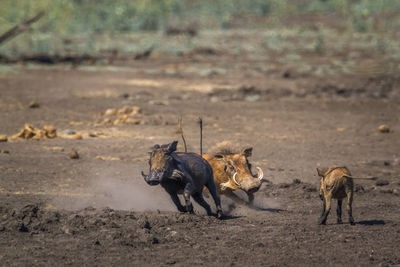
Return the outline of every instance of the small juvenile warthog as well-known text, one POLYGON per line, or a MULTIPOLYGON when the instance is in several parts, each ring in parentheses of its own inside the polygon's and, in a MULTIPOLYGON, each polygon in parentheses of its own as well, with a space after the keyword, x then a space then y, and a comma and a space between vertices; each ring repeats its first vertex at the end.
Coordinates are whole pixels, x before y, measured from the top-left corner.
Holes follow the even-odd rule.
POLYGON ((324 169, 317 168, 318 175, 320 176, 320 197, 323 202, 323 207, 321 216, 318 221, 318 224, 325 224, 331 208, 331 202, 332 198, 337 199, 337 223, 342 223, 342 202, 343 198, 347 197, 347 210, 350 224, 354 225, 354 219, 352 215, 353 189, 354 186, 353 179, 376 179, 374 178, 360 178, 352 177, 350 171, 345 167, 332 167, 324 169))
POLYGON ((152 186, 160 184, 168 193, 179 211, 193 213, 193 207, 190 201, 190 195, 200 205, 206 210, 208 215, 212 215, 210 207, 204 199, 202 192, 204 186, 208 188, 214 200, 217 210, 217 217, 222 218, 222 211, 220 201, 214 181, 212 169, 208 162, 199 155, 194 153, 183 153, 175 152, 177 147, 177 140, 169 144, 160 146, 155 144, 151 153, 149 162, 150 168, 150 173, 146 176, 142 171, 142 175, 147 183, 152 186), (185 201, 185 208, 181 203, 177 194, 183 194, 185 201))

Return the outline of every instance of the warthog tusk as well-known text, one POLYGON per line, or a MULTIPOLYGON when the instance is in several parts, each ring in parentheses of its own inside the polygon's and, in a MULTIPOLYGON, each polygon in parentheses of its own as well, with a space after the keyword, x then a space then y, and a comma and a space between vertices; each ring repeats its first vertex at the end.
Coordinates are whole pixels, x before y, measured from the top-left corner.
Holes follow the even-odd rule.
POLYGON ((261 168, 260 167, 256 167, 258 171, 258 179, 261 181, 263 178, 263 172, 261 168))
POLYGON ((236 177, 237 173, 236 171, 233 176, 233 181, 234 181, 236 185, 240 187, 240 184, 236 181, 236 177))

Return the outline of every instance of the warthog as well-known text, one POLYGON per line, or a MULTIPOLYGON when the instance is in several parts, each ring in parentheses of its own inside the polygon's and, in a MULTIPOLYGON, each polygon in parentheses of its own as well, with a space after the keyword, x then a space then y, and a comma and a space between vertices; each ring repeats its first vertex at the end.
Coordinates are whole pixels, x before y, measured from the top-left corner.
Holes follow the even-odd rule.
POLYGON ((354 186, 353 179, 377 179, 373 177, 371 178, 360 178, 352 177, 350 171, 345 167, 331 167, 325 169, 317 168, 318 175, 320 176, 320 197, 323 202, 323 207, 321 216, 318 221, 318 224, 325 224, 331 208, 331 199, 333 198, 337 199, 337 223, 342 223, 342 202, 343 198, 347 197, 347 210, 350 224, 354 225, 354 219, 352 215, 353 189, 354 186))
POLYGON ((202 193, 203 187, 208 188, 214 200, 217 210, 217 217, 222 218, 222 209, 213 176, 213 172, 211 166, 200 155, 193 153, 180 153, 176 152, 178 140, 169 144, 160 146, 155 144, 151 153, 149 162, 150 168, 150 172, 148 176, 142 172, 145 181, 152 186, 160 184, 169 194, 172 200, 180 212, 186 212, 193 213, 193 206, 190 200, 190 195, 200 205, 206 210, 208 215, 212 214, 210 207, 204 199, 202 193), (183 193, 185 201, 185 208, 181 203, 177 195, 183 193))
POLYGON ((247 159, 252 155, 252 148, 247 148, 240 151, 233 151, 232 146, 229 142, 222 142, 213 150, 209 153, 202 156, 210 163, 214 173, 214 180, 220 194, 224 194, 236 200, 241 200, 232 192, 238 190, 242 190, 247 194, 250 204, 252 204, 254 199, 254 193, 258 191, 263 181, 263 172, 261 168, 257 167, 258 171, 257 177, 254 176, 251 171, 251 165, 247 159))

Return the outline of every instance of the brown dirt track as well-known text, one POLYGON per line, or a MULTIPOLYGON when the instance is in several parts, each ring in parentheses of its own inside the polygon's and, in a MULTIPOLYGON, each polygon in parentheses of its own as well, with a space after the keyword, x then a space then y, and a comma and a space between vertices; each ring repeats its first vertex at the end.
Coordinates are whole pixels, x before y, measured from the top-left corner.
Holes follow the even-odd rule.
POLYGON ((233 67, 228 73, 209 73, 205 76, 182 71, 169 74, 163 71, 176 65, 183 69, 208 63, 217 67, 221 61, 206 57, 203 62, 177 58, 160 60, 136 61, 118 70, 103 68, 93 71, 83 68, 20 69, 18 73, 8 73, 0 75, 0 134, 14 135, 28 122, 39 128, 47 124, 53 124, 61 137, 53 139, 0 142, 0 150, 10 153, 0 153, 0 262, 4 265, 191 265, 222 266, 232 265, 283 266, 349 266, 360 265, 383 266, 400 264, 398 244, 400 237, 400 142, 398 82, 394 78, 389 91, 377 80, 369 80, 365 83, 345 77, 336 77, 323 81, 309 77, 285 75, 285 69, 256 78, 248 74, 253 70, 250 62, 245 71, 233 67), (147 186, 140 175, 141 170, 147 171, 147 153, 154 144, 180 140, 176 124, 179 116, 183 116, 183 124, 189 150, 199 152, 197 119, 200 115, 204 121, 204 148, 205 152, 220 141, 229 140, 242 146, 254 146, 252 164, 263 168, 265 176, 270 182, 264 184, 256 195, 257 210, 233 204, 231 200, 222 197, 226 220, 206 216, 196 205, 196 216, 177 213, 162 188, 147 186), (321 208, 317 187, 319 182, 316 166, 346 165, 355 176, 378 176, 378 181, 357 181, 353 212, 357 225, 349 225, 344 211, 344 224, 337 225, 334 204, 326 226, 316 225, 321 208), (124 106, 140 106, 139 124, 95 125, 107 108, 120 108, 124 106), (83 140, 72 139, 64 132, 68 129, 81 133, 83 140), (382 124, 390 125, 390 133, 380 133, 377 127, 382 124), (80 159, 71 159, 67 156, 73 149, 79 153, 80 159), (27 104, 33 100, 40 104, 39 108, 30 109, 27 104), (331 85, 340 80, 342 85, 338 89, 331 85))

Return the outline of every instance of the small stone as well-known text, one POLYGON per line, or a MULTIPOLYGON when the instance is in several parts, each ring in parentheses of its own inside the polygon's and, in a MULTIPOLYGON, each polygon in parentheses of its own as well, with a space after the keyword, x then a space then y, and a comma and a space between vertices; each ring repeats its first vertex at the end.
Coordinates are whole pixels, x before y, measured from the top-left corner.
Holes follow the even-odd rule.
POLYGON ((94 133, 89 133, 89 135, 88 133, 89 137, 93 137, 93 138, 98 136, 94 133))
POLYGON ((29 107, 30 108, 39 108, 40 107, 39 103, 35 102, 36 101, 31 101, 31 103, 30 101, 28 105, 29 107))
POLYGON ((287 71, 285 71, 282 75, 283 78, 290 78, 291 77, 291 73, 288 69, 287 71))
POLYGON ((247 95, 245 98, 246 101, 250 102, 254 102, 260 100, 260 95, 258 94, 254 94, 256 95, 247 95))
POLYGON ((69 158, 72 159, 79 159, 79 155, 77 151, 71 151, 68 155, 69 158))
POLYGON ((389 133, 390 131, 390 129, 388 125, 380 125, 378 128, 378 130, 382 133, 389 133))
POLYGON ((215 96, 212 96, 210 99, 211 102, 214 103, 219 102, 220 101, 219 97, 215 96))
POLYGON ((7 135, 0 135, 0 142, 7 142, 8 140, 8 139, 7 135))
POLYGON ((77 133, 75 131, 70 129, 67 129, 63 132, 66 133, 68 135, 73 135, 77 133))
POLYGON ((5 154, 9 154, 10 153, 9 150, 0 150, 0 154, 3 154, 1 153, 5 154))

